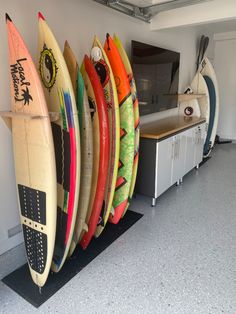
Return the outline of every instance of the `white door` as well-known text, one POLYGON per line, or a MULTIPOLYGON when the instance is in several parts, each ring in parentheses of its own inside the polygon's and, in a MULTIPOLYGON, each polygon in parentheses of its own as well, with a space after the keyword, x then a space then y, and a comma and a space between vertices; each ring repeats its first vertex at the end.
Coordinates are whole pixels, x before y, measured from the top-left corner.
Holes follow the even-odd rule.
POLYGON ((185 172, 186 174, 195 167, 195 128, 190 128, 192 129, 187 130, 184 132, 186 137, 186 146, 185 163, 185 172))
POLYGON ((172 160, 174 152, 174 144, 173 139, 172 137, 157 143, 157 152, 156 171, 156 175, 155 196, 156 198, 169 188, 171 185, 172 162, 172 160))
POLYGON ((194 160, 195 166, 201 163, 201 162, 203 158, 203 150, 205 138, 205 124, 200 124, 202 125, 198 125, 195 129, 195 162, 194 160))
POLYGON ((185 172, 185 162, 186 142, 187 137, 185 133, 186 132, 181 132, 181 133, 173 137, 174 145, 174 150, 172 168, 172 178, 171 182, 172 186, 174 184, 180 179, 184 176, 185 172))

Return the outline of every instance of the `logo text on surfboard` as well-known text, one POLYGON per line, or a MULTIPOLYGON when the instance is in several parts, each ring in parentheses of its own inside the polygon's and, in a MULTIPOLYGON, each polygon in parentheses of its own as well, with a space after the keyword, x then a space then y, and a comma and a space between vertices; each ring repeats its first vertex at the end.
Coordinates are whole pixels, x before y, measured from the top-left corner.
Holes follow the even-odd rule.
POLYGON ((39 66, 39 70, 42 81, 45 87, 50 91, 55 83, 58 69, 55 58, 51 49, 47 48, 46 44, 44 44, 43 49, 40 54, 39 66))
POLYGON ((29 102, 33 100, 29 90, 30 82, 27 81, 25 76, 25 72, 23 64, 24 61, 27 61, 27 58, 21 58, 23 59, 18 59, 15 64, 10 65, 10 71, 12 78, 13 82, 14 94, 15 101, 18 102, 24 101, 24 105, 29 105, 29 102))

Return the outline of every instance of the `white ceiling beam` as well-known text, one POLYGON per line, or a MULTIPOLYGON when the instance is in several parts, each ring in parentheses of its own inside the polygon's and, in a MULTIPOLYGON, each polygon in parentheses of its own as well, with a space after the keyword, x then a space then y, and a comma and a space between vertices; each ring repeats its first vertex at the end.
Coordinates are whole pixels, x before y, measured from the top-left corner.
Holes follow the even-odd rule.
POLYGON ((151 21, 151 31, 160 30, 178 27, 199 25, 229 20, 236 19, 236 0, 216 0, 212 1, 189 6, 170 10, 161 12, 154 17, 151 21))

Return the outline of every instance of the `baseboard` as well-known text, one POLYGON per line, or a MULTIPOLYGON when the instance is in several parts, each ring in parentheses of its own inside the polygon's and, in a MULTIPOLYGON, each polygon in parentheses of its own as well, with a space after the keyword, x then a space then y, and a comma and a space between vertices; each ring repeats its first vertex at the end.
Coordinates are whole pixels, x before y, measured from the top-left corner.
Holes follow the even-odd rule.
POLYGON ((26 256, 24 244, 23 243, 19 245, 8 251, 0 256, 0 280, 13 271, 20 267, 26 263, 26 256))

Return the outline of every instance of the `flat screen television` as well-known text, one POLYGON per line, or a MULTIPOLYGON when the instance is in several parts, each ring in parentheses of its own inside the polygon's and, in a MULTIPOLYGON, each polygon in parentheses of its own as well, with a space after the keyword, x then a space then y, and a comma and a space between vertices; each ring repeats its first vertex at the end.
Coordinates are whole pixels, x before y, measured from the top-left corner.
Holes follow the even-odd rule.
POLYGON ((178 98, 170 95, 177 94, 179 85, 179 75, 180 53, 136 41, 131 41, 131 59, 134 76, 136 83, 139 102, 140 115, 145 115, 170 109, 178 106, 178 98))

